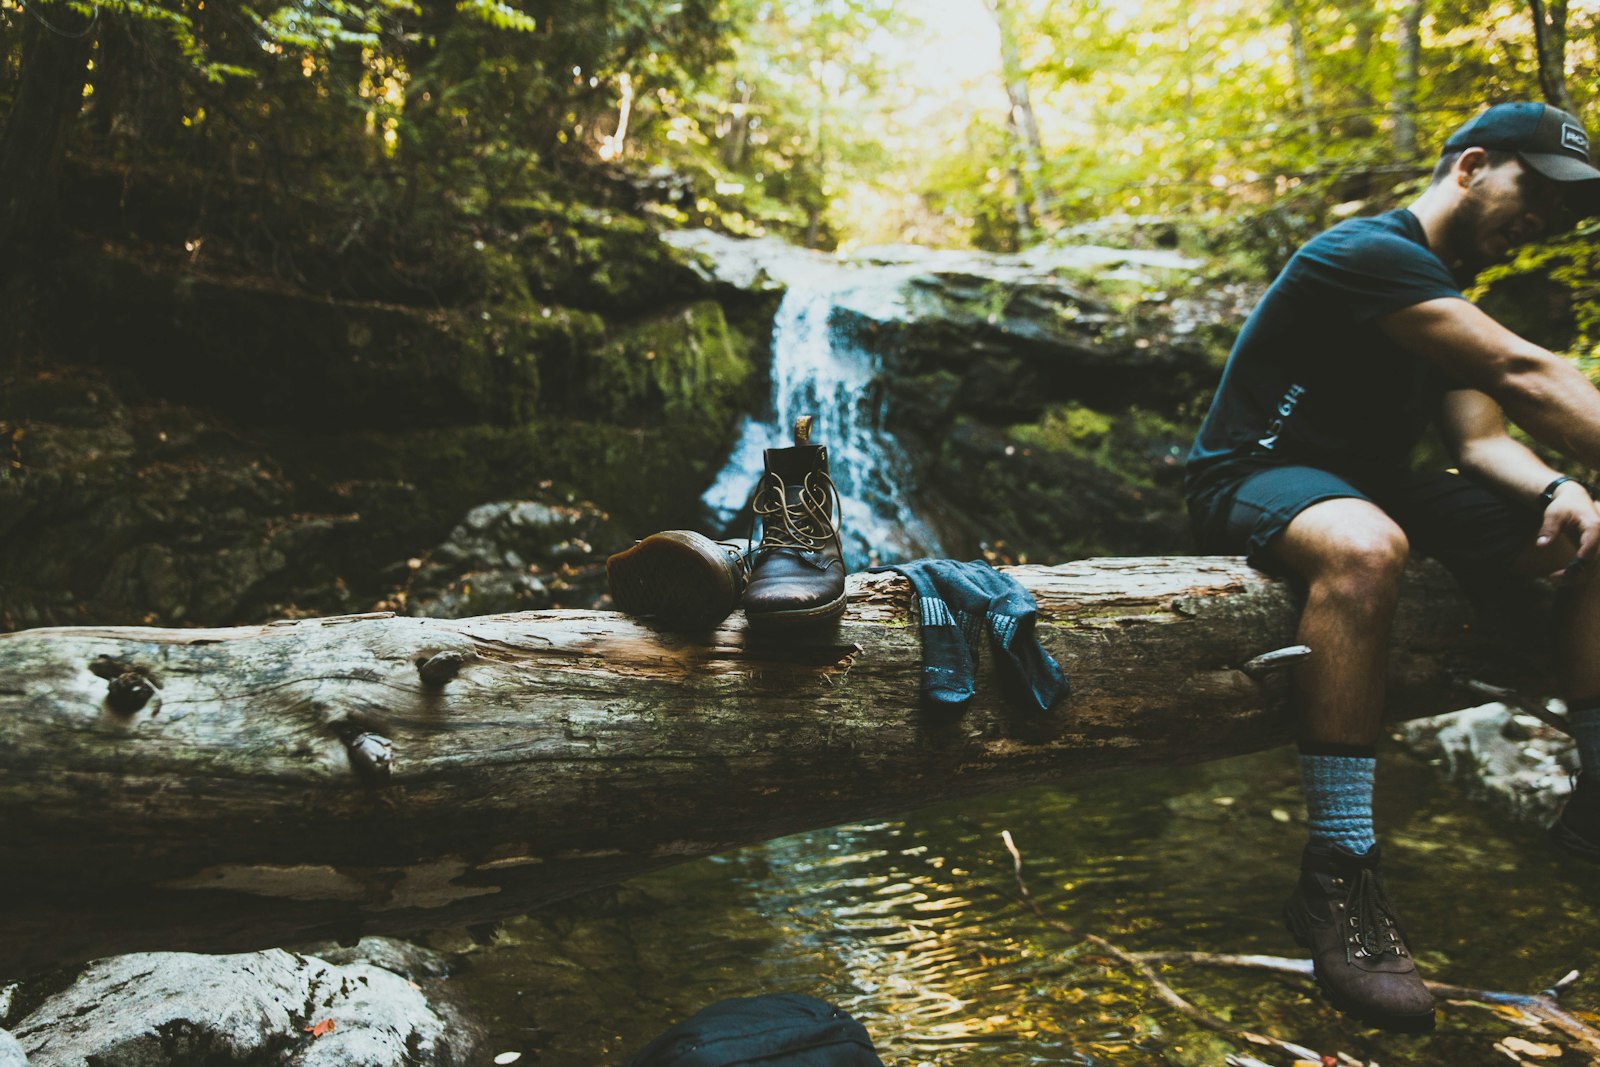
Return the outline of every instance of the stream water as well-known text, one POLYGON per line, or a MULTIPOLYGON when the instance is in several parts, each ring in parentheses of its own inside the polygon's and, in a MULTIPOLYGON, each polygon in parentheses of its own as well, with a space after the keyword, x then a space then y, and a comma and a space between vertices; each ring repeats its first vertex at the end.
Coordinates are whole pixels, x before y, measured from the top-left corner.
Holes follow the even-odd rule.
MULTIPOLYGON (((459 953, 455 988, 491 1026, 489 1053, 522 1052, 521 1063, 571 1067, 621 1064, 664 1027, 721 997, 805 991, 843 1006, 865 1021, 886 1063, 896 1067, 1018 1065, 1220 1065, 1242 1045, 1203 1031, 1161 1001, 1144 982, 1071 930, 1096 934, 1131 950, 1298 954, 1276 919, 1304 837, 1293 752, 1280 750, 1191 768, 1130 773, 926 809, 900 819, 818 831, 691 863, 513 921, 486 946, 441 933, 435 946, 459 953), (1058 929, 1019 904, 1002 830, 1009 830, 1024 855, 1028 886, 1058 929)), ((1477 988, 1533 994, 1575 967, 1585 972, 1563 1001, 1600 1023, 1600 880, 1593 869, 1559 857, 1535 834, 1497 822, 1415 761, 1395 753, 1380 768, 1381 827, 1392 894, 1429 977, 1477 988)), ((1518 1057, 1495 1046, 1508 1037, 1565 1051, 1556 1063, 1590 1063, 1567 1037, 1528 1029, 1509 1012, 1445 1003, 1435 1034, 1403 1037, 1367 1029, 1331 1011, 1305 981, 1254 972, 1182 966, 1164 968, 1166 980, 1188 999, 1247 1028, 1380 1065, 1499 1065, 1518 1057)), ((1254 1052, 1268 1064, 1290 1060, 1254 1052)))
MULTIPOLYGON (((886 1063, 900 1067, 1000 1067, 1004 1065, 1220 1065, 1244 1046, 1199 1028, 1160 999, 1144 981, 1080 936, 1093 933, 1131 950, 1298 954, 1277 920, 1305 835, 1294 754, 1282 750, 1190 768, 1141 771, 920 810, 899 820, 835 827, 693 862, 508 923, 486 945, 447 931, 433 939, 458 960, 455 989, 490 1027, 486 1056, 516 1052, 519 1063, 569 1067, 621 1064, 663 1028, 718 999, 779 991, 811 993, 847 1008, 868 1026, 886 1063), (1020 904, 1003 831, 1009 830, 1026 858, 1026 878, 1045 918, 1020 904)), ((1379 767, 1380 824, 1391 890, 1426 974, 1465 986, 1533 994, 1576 967, 1585 973, 1565 996, 1575 1011, 1600 1012, 1600 879, 1594 870, 1557 856, 1538 835, 1496 821, 1415 760, 1392 754, 1379 767)), ((774 336, 774 397, 767 417, 753 419, 705 504, 727 520, 761 473, 761 448, 785 444, 795 414, 817 415, 817 440, 830 446, 850 537, 851 565, 937 553, 937 543, 904 506, 899 451, 884 434, 875 359, 832 329, 829 312, 849 278, 810 259, 791 269, 774 336)), ((1332 1012, 1304 979, 1186 965, 1164 968, 1169 983, 1200 1006, 1245 1027, 1384 1067, 1590 1061, 1567 1037, 1528 1029, 1514 1012, 1447 1003, 1431 1036, 1392 1036, 1365 1028, 1332 1012)), ((1262 1062, 1288 1064, 1286 1056, 1254 1050, 1262 1062)))

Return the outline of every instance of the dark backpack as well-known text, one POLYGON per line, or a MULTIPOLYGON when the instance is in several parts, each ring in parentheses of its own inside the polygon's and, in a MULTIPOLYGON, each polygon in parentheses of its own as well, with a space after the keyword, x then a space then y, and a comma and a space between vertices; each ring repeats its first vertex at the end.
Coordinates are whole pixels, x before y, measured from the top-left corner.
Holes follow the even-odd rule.
POLYGON ((764 1067, 884 1067, 865 1028, 847 1012, 816 998, 795 994, 777 994, 719 1001, 658 1035, 627 1067, 731 1067, 756 1063, 764 1067))

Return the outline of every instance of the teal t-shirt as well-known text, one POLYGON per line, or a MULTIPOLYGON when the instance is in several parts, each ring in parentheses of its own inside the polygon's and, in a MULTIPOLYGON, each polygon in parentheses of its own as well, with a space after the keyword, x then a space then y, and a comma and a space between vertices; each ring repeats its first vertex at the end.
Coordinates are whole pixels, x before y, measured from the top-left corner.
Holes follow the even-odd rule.
POLYGON ((1376 217, 1348 220, 1326 231, 1297 251, 1248 319, 1235 344, 1210 409, 1187 458, 1190 493, 1235 465, 1310 465, 1355 478, 1379 477, 1407 468, 1412 450, 1437 412, 1442 394, 1455 385, 1441 372, 1386 337, 1376 320, 1393 311, 1441 297, 1463 298, 1460 287, 1446 265, 1428 248, 1421 222, 1405 208, 1376 217))

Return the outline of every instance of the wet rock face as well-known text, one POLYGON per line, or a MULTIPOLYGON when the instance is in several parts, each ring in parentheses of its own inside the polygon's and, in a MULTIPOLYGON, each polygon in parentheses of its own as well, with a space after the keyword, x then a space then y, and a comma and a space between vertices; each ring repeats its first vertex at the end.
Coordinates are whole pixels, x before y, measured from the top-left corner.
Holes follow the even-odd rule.
POLYGON ((281 1065, 288 1067, 461 1066, 470 1062, 478 1044, 478 1031, 445 1000, 434 976, 441 972, 412 946, 366 938, 341 964, 281 950, 226 956, 167 953, 136 954, 96 961, 68 988, 47 997, 11 1028, 32 1067, 159 1067, 178 1064, 281 1065))
MULTIPOLYGON (((703 296, 703 286, 643 226, 606 228, 551 226, 543 264, 557 274, 531 277, 510 254, 484 255, 486 271, 517 275, 486 296, 486 307, 444 309, 335 301, 313 293, 262 293, 245 280, 197 279, 166 269, 129 280, 134 265, 112 259, 90 264, 72 309, 43 292, 13 294, 28 345, 0 343, 0 630, 72 624, 231 625, 282 617, 362 612, 404 584, 383 572, 394 560, 420 557, 481 501, 516 498, 551 480, 577 486, 643 532, 686 523, 759 391, 763 347, 703 296), (552 297, 582 302, 599 311, 543 303, 552 297)), ((540 574, 513 567, 446 594, 444 578, 429 592, 445 613, 587 602, 566 597, 568 560, 556 559, 540 574)))
MULTIPOLYGON (((948 556, 1048 563, 1084 556, 1183 552, 1192 547, 1181 497, 1182 462, 1236 332, 1261 292, 1259 285, 1206 280, 1201 262, 1170 251, 1168 239, 1120 248, 1065 244, 1008 256, 900 247, 865 249, 833 269, 856 279, 839 285, 828 326, 837 339, 870 354, 879 370, 870 392, 883 398, 883 427, 896 436, 915 478, 903 492, 948 556)), ((708 275, 722 286, 764 291, 819 269, 816 254, 705 234, 678 234, 672 243, 701 256, 708 275)))

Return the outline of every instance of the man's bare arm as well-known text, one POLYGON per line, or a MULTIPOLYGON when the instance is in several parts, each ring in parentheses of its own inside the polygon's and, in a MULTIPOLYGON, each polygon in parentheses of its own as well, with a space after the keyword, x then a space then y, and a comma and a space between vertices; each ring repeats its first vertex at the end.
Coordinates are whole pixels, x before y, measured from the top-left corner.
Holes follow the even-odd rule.
POLYGON ((1450 373, 1463 383, 1492 397, 1513 421, 1540 442, 1591 467, 1600 467, 1600 391, 1569 362, 1512 332, 1467 301, 1441 297, 1383 316, 1379 326, 1394 340, 1450 373))
POLYGON ((1439 425, 1445 440, 1461 468, 1515 496, 1531 501, 1558 475, 1532 451, 1507 433, 1504 413, 1492 397, 1473 389, 1461 389, 1446 393, 1441 406, 1439 425))
MULTIPOLYGON (((1464 389, 1447 392, 1441 406, 1440 429, 1463 470, 1516 496, 1535 501, 1559 474, 1506 432, 1505 416, 1493 398, 1476 390, 1464 389)), ((1535 546, 1543 548, 1565 532, 1576 549, 1576 560, 1590 561, 1600 547, 1600 514, 1582 483, 1564 482, 1555 491, 1545 510, 1535 546)), ((1570 561, 1556 577, 1570 577, 1578 567, 1570 561)))

